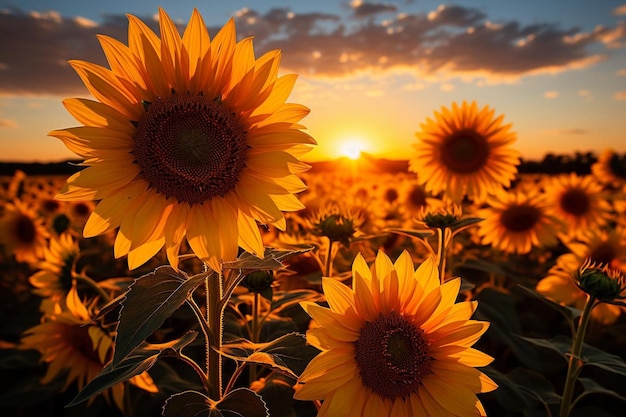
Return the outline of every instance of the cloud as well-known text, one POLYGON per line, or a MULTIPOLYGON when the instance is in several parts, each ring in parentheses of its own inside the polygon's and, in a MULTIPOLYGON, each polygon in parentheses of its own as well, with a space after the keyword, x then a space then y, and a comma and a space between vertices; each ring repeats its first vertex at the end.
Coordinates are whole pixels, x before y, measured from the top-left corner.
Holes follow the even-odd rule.
POLYGON ((613 14, 619 16, 621 16, 626 15, 626 4, 622 4, 624 5, 617 6, 613 11, 613 14))
MULTIPOLYGON (((485 13, 475 8, 449 5, 421 13, 402 13, 399 6, 385 3, 360 1, 351 3, 351 14, 343 15, 317 12, 296 14, 287 8, 274 8, 264 13, 248 8, 237 11, 235 15, 238 37, 253 36, 257 55, 272 49, 282 49, 282 71, 295 72, 310 78, 325 79, 356 76, 365 73, 376 75, 399 71, 427 81, 449 82, 454 79, 465 81, 486 82, 515 81, 526 76, 586 68, 606 59, 597 46, 617 46, 626 36, 626 24, 620 22, 614 27, 599 26, 588 32, 547 23, 524 25, 514 20, 490 21, 485 13), (380 18, 379 13, 393 12, 392 17, 380 18)), ((73 95, 87 93, 78 77, 67 63, 68 59, 78 59, 107 66, 96 36, 98 32, 126 42, 128 21, 124 15, 105 15, 100 23, 80 17, 64 17, 55 12, 37 13, 12 9, 0 11, 0 95, 38 94, 73 95)), ((157 33, 159 24, 151 17, 138 16, 157 33)), ((210 34, 215 36, 220 27, 209 27, 210 34)))
POLYGON ((587 135, 590 133, 587 129, 579 128, 563 128, 565 129, 560 129, 548 130, 543 133, 546 134, 553 136, 559 135, 560 136, 582 136, 587 135))
POLYGON ((395 5, 389 4, 366 2, 359 0, 355 0, 349 4, 353 10, 354 17, 363 18, 370 17, 382 13, 396 12, 397 8, 395 5))
POLYGON ((626 90, 622 90, 614 93, 614 99, 619 101, 626 100, 626 90))
POLYGON ((17 122, 11 119, 0 119, 0 128, 16 128, 19 126, 17 122))
POLYGON ((553 99, 558 97, 559 95, 560 94, 556 91, 547 91, 542 95, 547 99, 553 99))

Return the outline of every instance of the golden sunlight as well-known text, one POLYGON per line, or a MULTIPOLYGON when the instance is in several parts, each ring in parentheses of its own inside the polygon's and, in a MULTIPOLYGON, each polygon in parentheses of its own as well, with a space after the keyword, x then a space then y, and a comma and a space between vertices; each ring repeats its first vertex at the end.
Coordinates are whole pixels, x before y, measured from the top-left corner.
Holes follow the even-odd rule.
POLYGON ((339 145, 339 152, 341 156, 344 156, 354 160, 358 159, 361 155, 362 152, 366 151, 368 147, 365 141, 361 139, 356 138, 352 138, 344 141, 339 145))

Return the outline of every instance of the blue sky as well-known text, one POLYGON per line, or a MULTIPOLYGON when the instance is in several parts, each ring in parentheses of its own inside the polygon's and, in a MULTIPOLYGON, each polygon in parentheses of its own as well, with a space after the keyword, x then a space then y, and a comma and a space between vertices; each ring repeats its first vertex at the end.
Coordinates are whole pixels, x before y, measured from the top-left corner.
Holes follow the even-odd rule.
POLYGON ((254 35, 257 54, 276 48, 283 49, 282 70, 300 75, 290 100, 310 106, 311 114, 303 121, 320 145, 309 155, 312 160, 338 156, 344 143, 355 141, 368 151, 390 158, 407 158, 420 124, 442 106, 449 106, 454 101, 473 100, 496 109, 519 135, 516 146, 528 160, 540 158, 546 153, 600 152, 607 147, 626 152, 626 2, 605 0, 545 1, 504 1, 486 0, 445 2, 425 0, 371 1, 169 1, 70 1, 0 0, 0 160, 59 160, 73 157, 60 142, 45 135, 51 130, 77 125, 60 104, 63 97, 88 95, 65 61, 75 58, 105 64, 95 36, 103 32, 126 42, 126 12, 135 15, 157 27, 153 19, 159 5, 183 28, 195 6, 201 12, 212 34, 234 15, 240 36, 254 35))

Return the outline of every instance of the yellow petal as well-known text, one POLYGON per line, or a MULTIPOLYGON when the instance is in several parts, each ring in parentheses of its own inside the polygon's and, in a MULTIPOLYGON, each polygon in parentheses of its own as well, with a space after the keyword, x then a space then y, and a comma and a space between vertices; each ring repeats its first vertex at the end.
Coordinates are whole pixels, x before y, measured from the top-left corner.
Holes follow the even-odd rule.
POLYGON ((146 191, 148 184, 144 180, 132 183, 120 190, 115 194, 100 201, 85 224, 83 234, 85 238, 93 237, 104 233, 118 227, 122 219, 127 214, 127 208, 138 195, 142 194, 146 191))
POLYGON ((237 209, 233 208, 226 200, 218 196, 211 199, 213 213, 216 221, 219 225, 219 234, 221 250, 220 255, 221 261, 226 262, 232 261, 237 258, 238 250, 238 237, 239 233, 238 228, 237 209))
POLYGON ((354 308, 354 297, 352 291, 347 286, 332 278, 322 277, 322 285, 324 294, 332 310, 343 315, 348 309, 354 308))
POLYGON ((87 99, 72 98, 62 100, 63 104, 68 111, 77 121, 86 126, 104 127, 108 129, 123 132, 131 136, 135 133, 136 129, 130 122, 127 117, 114 108, 106 104, 87 99))
POLYGON ((221 252, 220 244, 219 227, 209 207, 202 204, 195 204, 190 208, 188 219, 188 224, 187 239, 194 253, 213 270, 217 272, 221 272, 221 264, 218 258, 221 252))
POLYGON ((187 218, 189 210, 189 206, 186 204, 180 204, 174 203, 173 209, 168 222, 166 222, 164 232, 166 252, 169 263, 173 268, 178 269, 179 261, 179 255, 181 244, 187 231, 187 218))
POLYGON ((210 45, 210 38, 203 19, 198 10, 194 8, 192 15, 184 32, 182 39, 183 48, 187 51, 189 62, 189 88, 192 94, 198 94, 201 90, 203 75, 203 67, 202 63, 209 51, 210 45))

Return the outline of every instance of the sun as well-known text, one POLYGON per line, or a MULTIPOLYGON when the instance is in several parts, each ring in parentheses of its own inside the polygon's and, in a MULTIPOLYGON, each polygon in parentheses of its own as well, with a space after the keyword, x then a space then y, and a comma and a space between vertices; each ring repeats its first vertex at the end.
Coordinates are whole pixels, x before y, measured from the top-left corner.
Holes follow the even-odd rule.
POLYGON ((359 158, 363 152, 367 149, 367 145, 364 140, 355 138, 351 139, 348 139, 342 142, 339 147, 339 151, 341 155, 349 158, 350 159, 355 160, 359 158))

